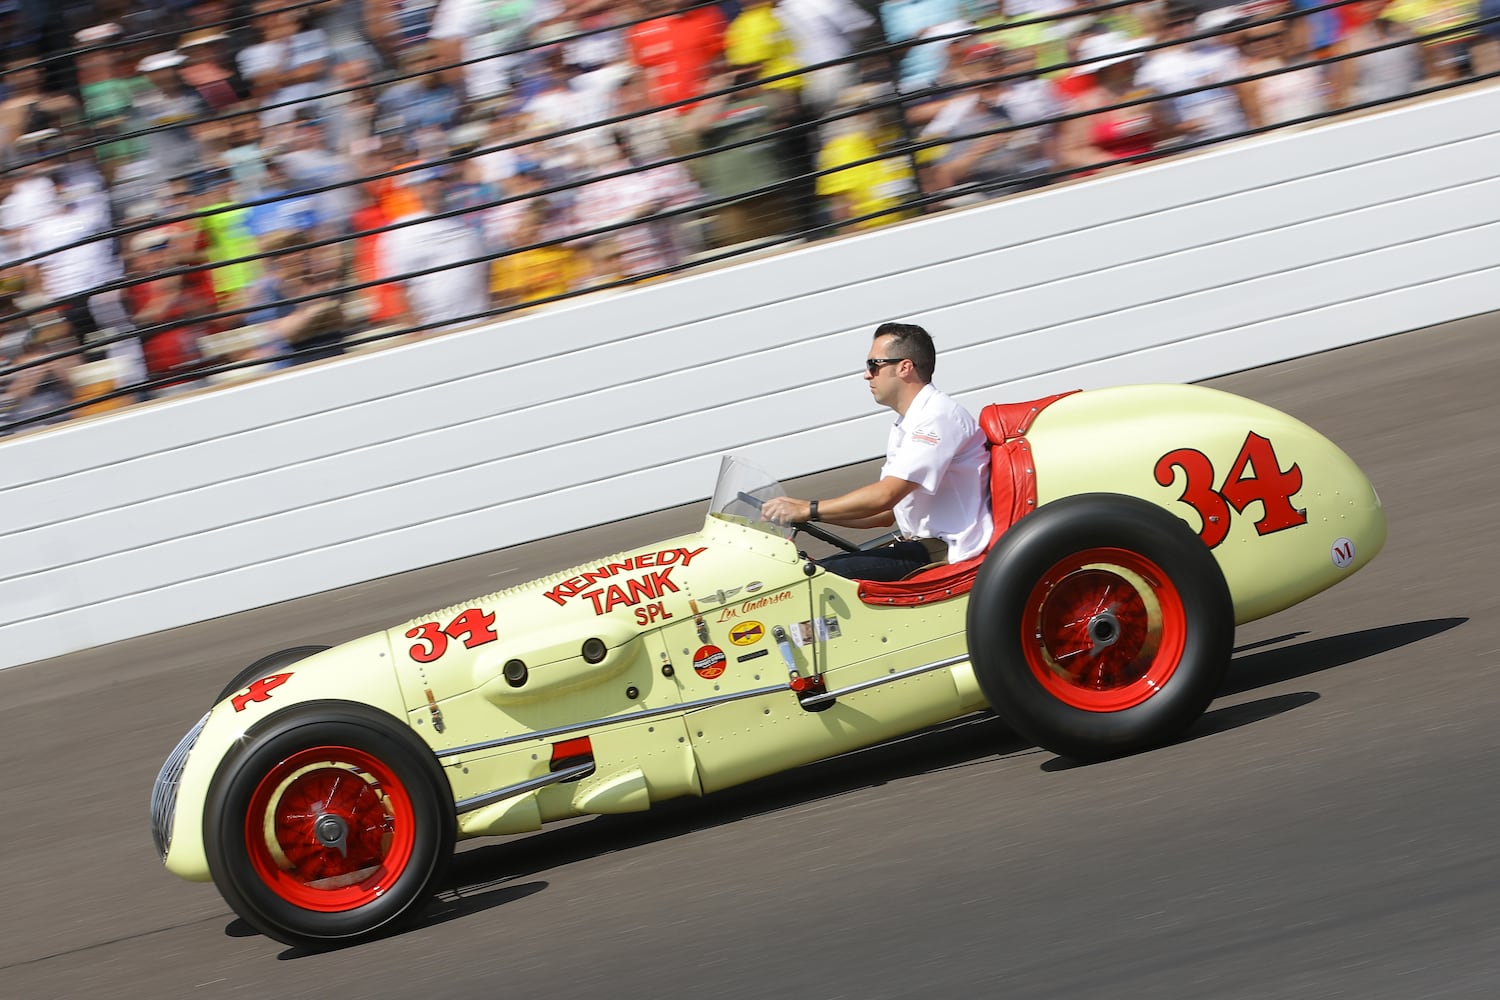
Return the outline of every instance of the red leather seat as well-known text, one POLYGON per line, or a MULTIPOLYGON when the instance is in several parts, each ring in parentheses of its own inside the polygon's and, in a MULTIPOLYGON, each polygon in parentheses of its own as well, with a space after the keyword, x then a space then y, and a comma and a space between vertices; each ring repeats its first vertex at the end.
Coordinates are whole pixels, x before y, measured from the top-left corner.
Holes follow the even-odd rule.
POLYGON ((986 405, 981 411, 978 422, 989 441, 991 510, 995 529, 985 552, 959 563, 935 566, 895 582, 861 581, 858 594, 863 603, 884 606, 912 606, 934 602, 967 593, 988 550, 1006 529, 1035 508, 1036 498, 1035 472, 1026 435, 1037 415, 1054 402, 1079 390, 1075 390, 1025 402, 986 405))

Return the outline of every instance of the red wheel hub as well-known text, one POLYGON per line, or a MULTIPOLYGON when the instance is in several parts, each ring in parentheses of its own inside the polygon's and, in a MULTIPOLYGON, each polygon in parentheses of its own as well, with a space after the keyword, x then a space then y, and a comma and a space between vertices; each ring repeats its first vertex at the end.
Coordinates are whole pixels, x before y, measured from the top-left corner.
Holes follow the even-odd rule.
POLYGON ((260 879, 284 901, 305 909, 329 913, 353 909, 379 898, 397 880, 411 859, 415 837, 413 804, 401 781, 385 763, 365 751, 346 747, 320 747, 300 751, 277 764, 259 781, 246 814, 245 835, 249 860, 260 879))
POLYGON ((1122 711, 1148 700, 1169 680, 1182 656, 1186 631, 1182 599, 1164 572, 1152 560, 1129 550, 1102 548, 1085 550, 1058 562, 1032 587, 1023 616, 1025 657, 1034 677, 1054 696, 1071 707, 1095 712, 1122 711))

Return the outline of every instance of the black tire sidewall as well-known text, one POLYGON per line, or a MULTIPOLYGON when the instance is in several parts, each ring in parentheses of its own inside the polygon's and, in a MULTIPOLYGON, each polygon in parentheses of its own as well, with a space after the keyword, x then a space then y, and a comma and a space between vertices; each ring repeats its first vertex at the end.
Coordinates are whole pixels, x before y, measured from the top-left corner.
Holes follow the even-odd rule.
POLYGON ((300 705, 257 725, 222 763, 209 789, 204 832, 210 870, 217 887, 238 915, 267 936, 294 946, 322 948, 348 943, 391 930, 413 914, 433 891, 446 869, 456 838, 456 819, 451 789, 432 751, 398 721, 372 708, 338 701, 300 705), (415 838, 406 868, 377 900, 353 910, 329 913, 305 910, 281 898, 256 875, 244 838, 246 812, 262 777, 290 755, 315 746, 346 746, 375 755, 393 771, 411 799, 415 838))
POLYGON ((1017 732, 1048 750, 1079 760, 1096 760, 1138 752, 1177 739, 1203 712, 1219 689, 1232 652, 1234 629, 1233 601, 1215 558, 1185 522, 1150 502, 1126 495, 1090 494, 1058 499, 1019 521, 998 541, 977 574, 968 609, 968 641, 976 679, 995 712, 1017 732), (1181 658, 1168 681, 1146 701, 1118 711, 1090 711, 1060 702, 1031 672, 1022 645, 1029 628, 1021 619, 1034 585, 1059 561, 1082 551, 1101 548, 1124 549, 1147 557, 1163 571, 1182 601, 1186 630, 1181 658))

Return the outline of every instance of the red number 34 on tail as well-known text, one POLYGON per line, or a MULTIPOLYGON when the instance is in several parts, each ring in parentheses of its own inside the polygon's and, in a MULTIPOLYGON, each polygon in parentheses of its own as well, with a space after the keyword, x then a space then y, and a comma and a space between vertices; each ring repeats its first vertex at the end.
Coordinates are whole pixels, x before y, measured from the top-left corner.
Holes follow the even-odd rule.
POLYGON ((1252 502, 1261 501, 1263 514, 1255 523, 1257 534, 1265 535, 1307 523, 1306 511, 1293 507, 1291 499, 1303 486, 1303 473, 1297 464, 1282 471, 1270 439, 1250 432, 1221 485, 1215 488, 1216 477, 1211 460, 1198 450, 1186 448, 1174 450, 1157 460, 1154 470, 1155 479, 1161 486, 1171 486, 1177 477, 1175 469, 1183 472, 1183 491, 1179 499, 1193 507, 1201 517, 1200 537, 1210 549, 1219 545, 1228 534, 1232 509, 1241 515, 1252 502))

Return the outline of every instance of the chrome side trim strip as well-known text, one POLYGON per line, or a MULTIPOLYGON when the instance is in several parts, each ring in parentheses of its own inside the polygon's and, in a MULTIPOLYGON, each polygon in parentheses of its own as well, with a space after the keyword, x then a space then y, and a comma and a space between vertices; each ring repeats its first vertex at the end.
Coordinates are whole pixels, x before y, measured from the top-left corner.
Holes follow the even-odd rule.
MULTIPOLYGON (((514 744, 551 738, 612 725, 676 714, 684 714, 741 700, 781 693, 791 693, 786 685, 777 684, 674 705, 642 710, 633 714, 600 718, 545 730, 540 730, 452 748, 437 752, 439 759, 491 750, 514 744)), ((966 653, 857 683, 840 689, 800 699, 803 705, 813 705, 932 671, 946 668, 969 661, 970 656, 966 653)))
POLYGON ((618 724, 694 711, 704 708, 771 694, 789 692, 785 684, 779 684, 651 709, 646 709, 630 714, 595 719, 544 730, 540 730, 462 746, 437 752, 437 757, 444 758, 495 749, 508 745, 536 740, 545 740, 556 736, 618 724))
POLYGON ((455 812, 459 815, 476 810, 492 803, 527 793, 553 784, 584 777, 594 772, 596 762, 589 760, 545 775, 476 796, 461 800, 455 803, 455 812))
POLYGON ((968 653, 853 684, 843 688, 799 699, 803 706, 815 705, 834 700, 841 697, 928 672, 953 666, 969 661, 968 653))

